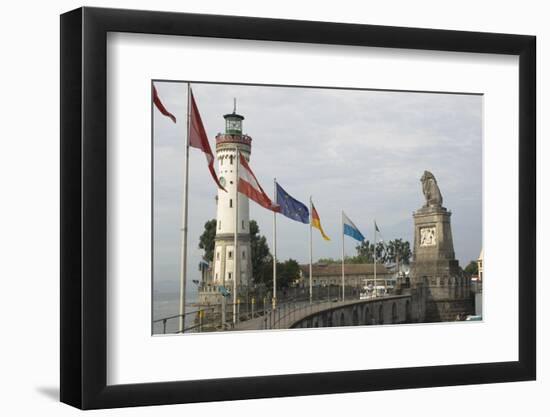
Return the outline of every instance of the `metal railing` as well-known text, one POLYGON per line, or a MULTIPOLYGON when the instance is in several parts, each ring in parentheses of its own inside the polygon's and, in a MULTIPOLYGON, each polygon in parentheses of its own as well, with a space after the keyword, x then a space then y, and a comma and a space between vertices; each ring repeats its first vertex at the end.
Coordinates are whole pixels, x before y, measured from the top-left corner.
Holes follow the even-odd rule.
POLYGON ((263 329, 275 329, 288 328, 292 324, 314 314, 334 308, 344 307, 349 304, 353 304, 359 301, 371 301, 373 302, 380 301, 386 298, 396 296, 393 294, 385 294, 383 295, 377 295, 366 298, 356 297, 350 297, 346 295, 345 302, 340 298, 331 298, 319 300, 315 300, 310 303, 292 301, 281 304, 275 309, 268 310, 263 329))
POLYGON ((281 329, 281 323, 288 319, 287 321, 295 321, 298 315, 303 312, 303 316, 308 316, 319 310, 319 306, 326 305, 329 310, 333 304, 333 299, 324 300, 316 300, 311 302, 299 303, 295 302, 282 304, 275 309, 270 310, 269 315, 269 321, 266 320, 266 323, 269 323, 269 329, 281 329))
MULTIPOLYGON (((154 334, 207 332, 225 330, 232 330, 236 324, 263 317, 263 329, 273 329, 280 328, 281 323, 288 318, 293 320, 309 308, 311 315, 320 304, 329 306, 341 302, 341 288, 336 286, 329 287, 314 287, 311 303, 308 291, 291 291, 278 293, 277 305, 273 309, 271 299, 264 297, 256 303, 255 297, 250 297, 248 303, 237 301, 235 309, 237 315, 234 321, 233 316, 233 303, 225 303, 216 305, 200 306, 195 310, 158 319, 153 320, 153 326, 161 324, 161 328, 153 331, 154 334), (169 330, 169 324, 176 320, 175 327, 179 320, 183 316, 184 328, 182 332, 177 328, 169 330), (192 324, 187 323, 192 320, 192 324)), ((359 291, 352 287, 346 287, 346 301, 356 301, 360 299, 359 291)))
POLYGON ((214 311, 215 307, 207 307, 205 308, 201 308, 197 310, 192 311, 181 314, 174 315, 158 319, 152 321, 153 325, 156 323, 162 323, 162 334, 166 334, 167 325, 170 320, 178 320, 178 324, 180 318, 183 318, 184 328, 170 333, 183 333, 192 331, 196 331, 201 332, 204 324, 203 320, 205 316, 208 311, 214 311), (186 317, 190 316, 194 316, 196 319, 196 323, 190 326, 185 326, 186 317))
POLYGON ((198 309, 181 314, 177 314, 153 320, 153 334, 159 334, 190 333, 205 332, 223 330, 229 330, 233 328, 235 323, 249 320, 263 316, 270 310, 270 304, 266 300, 259 309, 254 303, 247 304, 238 302, 235 309, 236 313, 235 321, 233 318, 233 303, 225 303, 224 307, 219 305, 199 307, 198 309), (180 318, 183 318, 184 326, 183 330, 179 330, 178 326, 180 318), (159 326, 160 323, 160 328, 155 329, 155 325, 159 326), (190 320, 194 324, 188 324, 190 320), (221 311, 225 308, 225 312, 221 311))

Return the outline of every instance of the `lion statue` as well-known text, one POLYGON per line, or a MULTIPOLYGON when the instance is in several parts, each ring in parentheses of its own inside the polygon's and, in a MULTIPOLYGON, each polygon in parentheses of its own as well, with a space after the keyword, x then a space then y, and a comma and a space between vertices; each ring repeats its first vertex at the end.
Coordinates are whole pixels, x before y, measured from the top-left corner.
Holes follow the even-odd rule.
POLYGON ((443 203, 443 199, 439 188, 436 180, 433 174, 429 171, 425 171, 421 179, 422 186, 422 190, 426 200, 424 207, 441 207, 443 203))

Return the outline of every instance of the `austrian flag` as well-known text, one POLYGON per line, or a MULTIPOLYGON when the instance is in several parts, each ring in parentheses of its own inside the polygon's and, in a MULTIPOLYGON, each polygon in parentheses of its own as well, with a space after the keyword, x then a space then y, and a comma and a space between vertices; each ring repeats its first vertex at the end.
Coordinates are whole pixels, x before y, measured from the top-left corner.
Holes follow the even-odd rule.
POLYGON ((176 117, 165 108, 158 95, 158 93, 155 86, 153 84, 153 102, 157 109, 164 115, 168 117, 175 123, 176 123, 176 117))
POLYGON ((226 191, 220 182, 214 168, 214 158, 203 123, 192 92, 190 89, 190 96, 191 106, 189 118, 189 135, 188 139, 190 148, 191 146, 200 150, 205 154, 208 166, 208 168, 213 179, 219 188, 226 191))
POLYGON ((271 201, 271 200, 261 187, 245 158, 240 152, 239 155, 239 170, 238 191, 254 201, 264 208, 277 212, 279 211, 279 206, 271 201))

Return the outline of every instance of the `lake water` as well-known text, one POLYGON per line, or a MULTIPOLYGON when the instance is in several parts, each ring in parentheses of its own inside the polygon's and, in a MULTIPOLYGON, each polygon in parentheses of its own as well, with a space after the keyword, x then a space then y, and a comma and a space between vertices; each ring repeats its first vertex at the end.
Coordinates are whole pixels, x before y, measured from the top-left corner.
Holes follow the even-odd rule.
MULTIPOLYGON (((179 284, 175 283, 168 283, 164 282, 154 286, 156 287, 153 296, 153 321, 164 318, 177 315, 179 314, 179 284)), ((192 312, 198 310, 194 305, 198 300, 198 288, 194 285, 191 287, 187 286, 186 303, 186 312, 192 312)), ((171 333, 178 331, 179 318, 175 318, 167 321, 166 332, 171 333)), ((163 322, 153 323, 153 333, 158 334, 163 332, 163 322)), ((195 317, 192 313, 186 319, 185 327, 193 325, 195 317)))

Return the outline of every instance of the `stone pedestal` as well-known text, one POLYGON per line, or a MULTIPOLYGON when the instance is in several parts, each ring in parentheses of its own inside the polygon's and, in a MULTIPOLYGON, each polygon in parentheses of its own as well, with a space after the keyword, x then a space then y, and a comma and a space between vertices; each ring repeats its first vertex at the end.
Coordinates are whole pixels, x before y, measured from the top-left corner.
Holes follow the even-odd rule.
POLYGON ((455 258, 450 219, 452 213, 442 206, 425 206, 413 213, 415 231, 414 236, 414 251, 411 272, 413 286, 422 287, 425 298, 425 316, 424 321, 428 322, 456 320, 457 315, 468 314, 473 314, 473 305, 470 290, 469 280, 464 277, 455 258))

